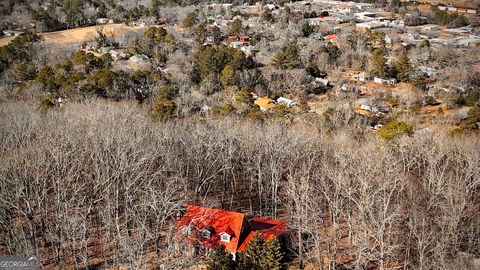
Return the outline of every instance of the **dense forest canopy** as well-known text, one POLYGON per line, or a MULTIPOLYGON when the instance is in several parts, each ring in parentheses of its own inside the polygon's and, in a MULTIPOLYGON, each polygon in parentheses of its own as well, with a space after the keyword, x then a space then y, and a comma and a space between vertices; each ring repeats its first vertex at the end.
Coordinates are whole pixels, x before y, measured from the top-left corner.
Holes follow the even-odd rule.
POLYGON ((47 261, 53 264, 71 263, 81 267, 89 265, 89 241, 97 241, 103 248, 96 254, 106 266, 123 262, 132 267, 139 267, 143 253, 160 251, 152 263, 182 266, 193 262, 187 257, 174 258, 169 220, 184 201, 230 209, 238 207, 252 208, 255 213, 286 219, 291 230, 300 232, 301 239, 292 234, 288 253, 322 262, 324 257, 338 252, 336 243, 350 232, 354 245, 349 247, 349 252, 360 255, 358 263, 439 266, 445 268, 469 269, 456 254, 460 251, 474 254, 478 252, 479 226, 479 141, 472 137, 452 138, 447 136, 407 137, 394 144, 385 145, 370 135, 356 133, 348 128, 331 133, 303 125, 288 126, 278 122, 262 123, 231 118, 205 120, 193 119, 169 122, 152 122, 138 104, 126 102, 89 101, 45 114, 34 110, 27 104, 3 104, 0 109, 2 162, 0 173, 2 205, 0 216, 3 252, 22 254, 51 251, 47 261), (326 217, 344 229, 334 234, 323 235, 326 217), (322 247, 320 254, 315 252, 314 246, 322 247))

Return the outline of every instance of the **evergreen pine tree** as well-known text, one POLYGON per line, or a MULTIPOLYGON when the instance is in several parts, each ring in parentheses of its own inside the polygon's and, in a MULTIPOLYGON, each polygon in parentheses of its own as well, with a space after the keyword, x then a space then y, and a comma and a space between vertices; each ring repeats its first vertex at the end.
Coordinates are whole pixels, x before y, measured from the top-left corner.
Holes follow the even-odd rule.
POLYGON ((237 254, 236 263, 236 270, 252 270, 254 269, 253 266, 252 262, 251 262, 249 257, 247 256, 245 252, 241 252, 237 254))
POLYGON ((285 51, 287 55, 288 63, 288 68, 294 68, 298 66, 301 62, 300 60, 299 49, 297 44, 297 40, 293 40, 295 41, 290 42, 287 47, 285 51))
POLYGON ((159 1, 157 0, 151 0, 151 9, 150 13, 154 16, 157 17, 158 15, 159 1))
POLYGON ((279 270, 284 269, 283 264, 283 254, 279 240, 277 238, 273 238, 268 240, 265 242, 265 248, 264 255, 262 259, 262 269, 277 270, 279 270))
POLYGON ((309 37, 315 30, 315 28, 307 22, 304 22, 302 25, 301 31, 302 29, 302 35, 305 37, 309 37))
POLYGON ((282 50, 277 52, 272 60, 272 64, 276 67, 282 69, 290 69, 295 68, 299 66, 301 62, 300 60, 299 51, 297 43, 297 41, 295 40, 288 44, 286 48, 282 50))
POLYGON ((379 77, 384 78, 386 77, 387 69, 386 58, 385 58, 383 50, 379 49, 375 49, 377 50, 374 50, 370 58, 371 67, 370 69, 370 73, 374 75, 379 77))
POLYGON ((187 15, 183 21, 183 27, 186 28, 190 28, 194 26, 197 22, 198 20, 197 13, 193 11, 188 14, 187 15))
POLYGON ((213 26, 215 27, 212 27, 211 31, 213 38, 213 40, 215 44, 219 44, 222 38, 222 33, 219 27, 217 26, 213 26))
POLYGON ((221 73, 220 81, 225 90, 226 89, 231 86, 234 86, 236 83, 235 71, 233 67, 231 65, 227 65, 223 70, 221 73))
POLYGON ((255 233, 251 241, 247 245, 245 249, 241 255, 240 264, 241 264, 239 269, 253 269, 262 270, 262 261, 265 255, 265 240, 261 234, 255 233))
POLYGON ((207 267, 208 270, 234 270, 236 265, 234 260, 232 254, 228 252, 225 250, 225 246, 221 245, 220 246, 220 247, 213 252, 210 257, 209 263, 207 267))
POLYGON ((397 79, 401 81, 408 81, 411 70, 412 69, 410 64, 408 56, 404 53, 398 58, 394 66, 397 75, 397 79))
POLYGON ((239 35, 242 29, 242 21, 238 19, 235 19, 232 24, 231 27, 231 35, 239 35))
POLYGON ((207 23, 205 22, 201 22, 203 23, 198 24, 194 31, 196 41, 201 44, 205 42, 206 38, 207 30, 207 23))

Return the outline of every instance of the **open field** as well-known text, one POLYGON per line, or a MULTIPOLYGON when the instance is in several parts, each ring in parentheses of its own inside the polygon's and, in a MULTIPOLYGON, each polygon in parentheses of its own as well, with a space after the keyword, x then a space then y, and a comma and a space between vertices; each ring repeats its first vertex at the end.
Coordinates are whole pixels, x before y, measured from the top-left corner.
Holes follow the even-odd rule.
POLYGON ((59 45, 66 44, 77 43, 82 42, 94 40, 97 35, 97 31, 98 27, 103 28, 103 32, 108 36, 118 36, 130 31, 134 30, 135 28, 121 24, 109 24, 111 25, 85 27, 66 30, 41 34, 41 35, 46 43, 61 44, 59 45))
MULTIPOLYGON (((52 44, 63 45, 77 43, 86 42, 94 40, 97 35, 97 28, 103 28, 103 32, 108 36, 119 36, 124 34, 129 31, 133 31, 144 28, 137 26, 128 26, 124 24, 108 24, 110 25, 97 26, 93 26, 71 29, 53 32, 42 33, 38 34, 43 38, 44 42, 52 44)), ((0 39, 0 46, 5 46, 16 37, 8 37, 0 39)))

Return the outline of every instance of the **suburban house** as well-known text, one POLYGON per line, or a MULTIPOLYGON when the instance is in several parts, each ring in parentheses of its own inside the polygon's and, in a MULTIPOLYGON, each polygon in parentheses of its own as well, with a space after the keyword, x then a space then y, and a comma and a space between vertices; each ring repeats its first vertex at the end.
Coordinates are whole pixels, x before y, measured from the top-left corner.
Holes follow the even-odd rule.
POLYGON ((376 78, 375 76, 373 81, 376 83, 383 84, 393 85, 397 83, 396 79, 392 78, 393 79, 385 79, 377 77, 376 78))
POLYGON ((107 24, 111 23, 110 24, 114 22, 113 19, 105 18, 98 18, 96 21, 97 24, 107 24))
POLYGON ((330 82, 329 81, 329 80, 318 77, 316 77, 314 81, 315 83, 326 87, 327 86, 328 86, 330 82))
POLYGON ((326 40, 333 41, 337 40, 337 35, 335 34, 331 34, 327 35, 323 38, 326 40))
POLYGON ((242 213, 228 211, 186 204, 178 215, 177 220, 177 230, 178 236, 184 238, 195 247, 201 246, 205 248, 215 248, 220 245, 224 245, 226 250, 234 255, 239 251, 244 250, 247 245, 252 239, 255 233, 260 233, 265 239, 278 238, 283 234, 286 228, 286 223, 282 221, 263 218, 258 217, 248 218, 242 213))
POLYGON ((275 101, 267 97, 259 97, 259 98, 255 100, 254 104, 258 105, 262 111, 266 111, 267 110, 275 107, 275 101))
POLYGON ((241 36, 239 39, 240 42, 249 42, 250 41, 250 37, 248 36, 241 36))
POLYGON ((281 97, 277 99, 277 103, 280 104, 282 104, 288 107, 289 108, 293 107, 297 104, 292 100, 287 98, 281 97))
POLYGON ((25 34, 25 32, 13 30, 4 30, 3 33, 5 36, 10 37, 16 37, 21 36, 25 34))
POLYGON ((357 81, 366 82, 370 80, 370 76, 365 72, 361 72, 353 75, 353 80, 357 81))
POLYGON ((371 30, 381 28, 386 26, 385 23, 376 21, 368 21, 370 22, 357 23, 356 26, 358 28, 361 30, 371 30))
POLYGON ((355 101, 356 112, 361 114, 365 114, 361 111, 365 112, 376 113, 387 113, 391 110, 386 105, 379 101, 374 100, 370 98, 362 98, 355 101))

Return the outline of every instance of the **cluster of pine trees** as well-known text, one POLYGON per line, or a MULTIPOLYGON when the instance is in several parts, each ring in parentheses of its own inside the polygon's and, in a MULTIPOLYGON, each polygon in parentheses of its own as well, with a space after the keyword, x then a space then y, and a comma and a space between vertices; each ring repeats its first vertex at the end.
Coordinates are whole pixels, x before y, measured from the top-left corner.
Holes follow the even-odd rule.
POLYGON ((469 23, 468 19, 464 16, 456 13, 449 13, 446 11, 439 10, 438 8, 434 8, 433 11, 434 11, 433 16, 430 17, 430 22, 432 23, 449 26, 450 27, 459 27, 468 25, 469 23))
POLYGON ((280 270, 285 268, 284 262, 284 256, 280 242, 277 238, 266 240, 262 235, 257 233, 247 245, 244 251, 239 253, 237 259, 233 260, 232 254, 226 251, 224 246, 222 245, 211 255, 208 267, 209 270, 259 270, 263 269, 276 270, 280 270))
POLYGON ((194 53, 193 58, 194 68, 190 79, 195 83, 200 83, 205 80, 219 80, 224 88, 229 86, 236 85, 237 78, 236 77, 236 72, 239 71, 254 68, 254 63, 252 57, 246 57, 242 51, 222 45, 216 48, 208 46, 201 46, 194 53))

